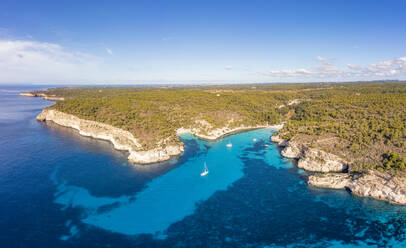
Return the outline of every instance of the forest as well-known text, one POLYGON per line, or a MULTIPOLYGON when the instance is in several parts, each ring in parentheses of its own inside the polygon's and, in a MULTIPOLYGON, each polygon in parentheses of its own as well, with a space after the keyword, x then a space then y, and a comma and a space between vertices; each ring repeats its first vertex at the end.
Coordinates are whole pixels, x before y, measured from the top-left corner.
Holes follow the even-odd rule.
POLYGON ((103 122, 130 131, 142 144, 145 149, 153 148, 160 140, 168 138, 172 144, 180 142, 175 131, 181 127, 187 128, 199 126, 199 120, 203 120, 210 124, 212 129, 228 126, 232 127, 286 123, 279 135, 286 139, 294 139, 338 155, 352 163, 352 170, 361 172, 368 169, 391 170, 405 170, 406 142, 406 82, 356 82, 351 83, 274 84, 222 85, 199 86, 116 87, 73 87, 48 89, 41 92, 51 96, 64 97, 65 101, 60 101, 50 107, 85 119, 103 122), (322 140, 331 140, 323 143, 322 140))

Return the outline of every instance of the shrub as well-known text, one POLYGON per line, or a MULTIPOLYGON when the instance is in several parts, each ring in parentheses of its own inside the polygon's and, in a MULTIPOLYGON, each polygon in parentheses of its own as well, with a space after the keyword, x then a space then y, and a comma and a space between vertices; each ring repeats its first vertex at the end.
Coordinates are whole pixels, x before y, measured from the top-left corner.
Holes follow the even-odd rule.
POLYGON ((388 153, 387 153, 382 156, 383 158, 383 165, 385 170, 393 169, 402 170, 406 168, 406 159, 394 152, 390 152, 388 153))

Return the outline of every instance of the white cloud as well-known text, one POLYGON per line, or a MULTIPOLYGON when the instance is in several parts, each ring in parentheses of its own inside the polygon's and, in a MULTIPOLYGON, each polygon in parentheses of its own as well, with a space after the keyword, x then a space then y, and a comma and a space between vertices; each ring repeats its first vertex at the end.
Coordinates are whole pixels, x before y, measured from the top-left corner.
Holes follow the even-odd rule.
POLYGON ((68 50, 57 44, 33 41, 11 40, 0 40, 0 82, 66 82, 72 80, 87 80, 93 78, 97 71, 97 67, 101 60, 97 57, 85 53, 68 50))
POLYGON ((322 65, 316 67, 312 69, 281 70, 271 70, 262 74, 274 77, 285 78, 294 77, 301 78, 305 77, 314 79, 331 78, 340 78, 344 77, 350 79, 359 79, 361 78, 366 80, 371 79, 390 77, 397 76, 406 76, 406 57, 401 57, 390 60, 382 61, 365 66, 361 66, 352 64, 347 64, 347 69, 342 69, 336 66, 330 61, 326 61, 326 59, 319 61, 323 61, 322 65))
POLYGON ((334 74, 339 72, 340 70, 340 69, 334 66, 330 63, 326 63, 321 66, 316 67, 315 70, 320 73, 323 74, 334 74))
POLYGON ((363 68, 364 73, 368 73, 373 74, 379 76, 386 76, 397 75, 402 73, 406 73, 406 57, 401 57, 391 60, 383 61, 369 65, 367 68, 363 68))
POLYGON ((111 55, 113 55, 113 52, 108 48, 106 48, 106 52, 111 55))
POLYGON ((320 56, 317 56, 316 59, 318 61, 325 61, 328 59, 320 56))
POLYGON ((306 69, 299 69, 295 70, 272 70, 268 72, 264 73, 266 75, 280 77, 294 77, 299 76, 308 75, 312 74, 312 72, 306 69))
POLYGON ((234 68, 230 65, 226 66, 225 65, 225 70, 232 70, 234 68))
POLYGON ((347 67, 354 70, 358 70, 362 69, 362 67, 358 65, 351 64, 347 64, 347 67))

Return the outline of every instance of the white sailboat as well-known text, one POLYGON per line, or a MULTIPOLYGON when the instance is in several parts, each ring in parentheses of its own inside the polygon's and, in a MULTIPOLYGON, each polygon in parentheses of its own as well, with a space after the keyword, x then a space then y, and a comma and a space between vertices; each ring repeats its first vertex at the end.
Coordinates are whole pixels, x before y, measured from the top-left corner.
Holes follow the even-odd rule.
POLYGON ((230 142, 225 146, 230 147, 232 147, 232 143, 230 142))
POLYGON ((201 172, 201 176, 206 176, 209 172, 207 168, 207 166, 205 162, 204 164, 204 169, 202 173, 201 172))

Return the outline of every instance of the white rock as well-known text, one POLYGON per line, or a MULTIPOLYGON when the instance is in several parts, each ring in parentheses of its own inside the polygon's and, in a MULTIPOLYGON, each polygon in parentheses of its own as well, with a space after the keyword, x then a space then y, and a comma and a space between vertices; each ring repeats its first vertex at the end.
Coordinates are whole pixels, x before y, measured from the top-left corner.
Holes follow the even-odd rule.
POLYGON ((78 130, 81 135, 88 136, 99 139, 107 140, 111 142, 116 149, 121 150, 126 150, 130 153, 128 159, 135 163, 143 164, 159 162, 170 159, 171 156, 180 155, 183 151, 183 145, 179 145, 177 146, 171 145, 164 147, 158 147, 154 149, 146 151, 142 151, 142 146, 138 143, 135 137, 129 132, 106 124, 88 120, 81 119, 75 116, 51 109, 45 109, 37 116, 37 120, 44 121, 52 121, 59 125, 73 128, 78 130))
POLYGON ((289 105, 289 106, 301 103, 303 100, 299 99, 292 99, 294 100, 290 100, 287 105, 289 105))
MULTIPOLYGON (((81 135, 88 136, 99 139, 111 141, 116 150, 126 150, 130 153, 128 159, 132 162, 140 164, 145 164, 159 162, 167 160, 174 156, 181 154, 184 150, 183 145, 166 145, 166 138, 157 143, 157 147, 153 149, 145 151, 133 135, 129 132, 119 128, 114 127, 110 125, 94 121, 81 119, 75 116, 51 109, 44 109, 37 117, 38 120, 43 121, 52 121, 59 125, 73 128, 78 130, 81 135)), ((233 128, 226 127, 212 130, 208 132, 208 135, 202 134, 202 130, 198 128, 179 128, 176 134, 189 133, 196 135, 197 137, 209 140, 215 140, 225 135, 236 132, 258 128, 268 128, 279 129, 283 127, 283 123, 279 125, 271 126, 244 126, 233 128)), ((210 128, 210 124, 204 121, 200 121, 199 123, 207 128, 210 128)))
POLYGON ((349 174, 345 173, 330 173, 326 174, 320 174, 310 175, 308 179, 308 184, 315 187, 327 188, 338 189, 344 189, 349 184, 351 180, 351 176, 349 174))
POLYGON ((349 183, 348 187, 353 194, 364 197, 368 197, 380 200, 388 201, 388 202, 396 204, 406 205, 406 180, 405 176, 398 175, 394 176, 384 172, 374 171, 371 170, 364 174, 359 178, 349 183))
POLYGON ((298 167, 304 169, 308 171, 321 172, 343 172, 348 168, 348 164, 339 157, 333 154, 328 153, 317 149, 311 148, 305 150, 302 156, 298 162, 298 167))
POLYGON ((35 97, 35 94, 27 92, 28 93, 21 93, 18 95, 22 96, 35 97))
POLYGON ((287 158, 299 158, 301 154, 302 151, 301 150, 296 143, 289 141, 291 142, 288 142, 286 147, 282 150, 281 155, 287 158))
POLYGON ((388 173, 371 170, 357 177, 353 174, 354 180, 351 175, 347 173, 339 173, 317 174, 309 176, 308 180, 308 184, 316 187, 340 189, 347 188, 355 195, 362 197, 367 197, 385 201, 393 204, 406 205, 406 176, 403 174, 391 175, 388 173))
POLYGON ((283 127, 284 123, 276 125, 268 125, 246 126, 242 126, 231 128, 229 127, 230 121, 227 126, 220 128, 216 129, 212 129, 212 126, 207 122, 203 120, 199 120, 195 122, 201 127, 197 128, 186 128, 182 127, 177 130, 177 134, 183 134, 188 133, 192 134, 201 139, 212 141, 216 140, 222 137, 230 134, 248 130, 263 128, 268 128, 276 130, 280 130, 283 127))
POLYGON ((278 144, 278 146, 286 146, 288 145, 288 141, 285 141, 287 140, 281 138, 277 135, 273 135, 272 137, 271 135, 271 141, 278 144))

